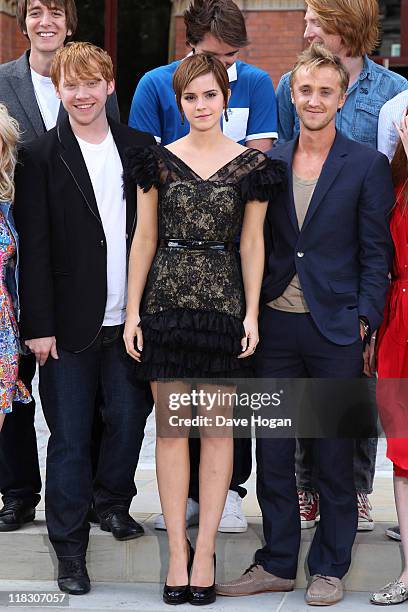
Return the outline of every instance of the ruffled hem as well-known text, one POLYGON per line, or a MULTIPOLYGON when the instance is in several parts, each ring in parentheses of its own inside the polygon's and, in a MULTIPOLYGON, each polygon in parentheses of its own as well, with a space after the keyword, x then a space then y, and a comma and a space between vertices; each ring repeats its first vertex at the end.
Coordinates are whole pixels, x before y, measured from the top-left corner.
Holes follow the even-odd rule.
POLYGON ((241 340, 245 333, 241 320, 236 317, 220 313, 179 309, 174 309, 152 315, 142 315, 141 325, 144 338, 144 345, 141 363, 136 365, 137 378, 145 380, 195 378, 230 379, 250 376, 252 358, 238 359, 241 349, 241 340))
POLYGON ((148 192, 154 185, 157 189, 160 185, 158 164, 152 148, 158 145, 151 145, 147 147, 130 147, 125 150, 126 162, 124 170, 124 180, 129 180, 137 184, 144 192, 148 192))
POLYGON ((253 170, 243 177, 240 182, 241 194, 244 202, 255 200, 263 202, 273 199, 283 188, 287 181, 287 164, 280 160, 273 160, 267 157, 262 168, 253 170))
POLYGON ((25 386, 23 382, 19 379, 16 383, 14 399, 13 401, 22 403, 27 404, 31 402, 32 400, 31 396, 28 390, 25 386))
POLYGON ((17 402, 27 404, 32 401, 31 395, 21 380, 17 380, 14 388, 10 389, 0 389, 0 413, 4 414, 8 414, 12 412, 12 406, 13 402, 17 402))

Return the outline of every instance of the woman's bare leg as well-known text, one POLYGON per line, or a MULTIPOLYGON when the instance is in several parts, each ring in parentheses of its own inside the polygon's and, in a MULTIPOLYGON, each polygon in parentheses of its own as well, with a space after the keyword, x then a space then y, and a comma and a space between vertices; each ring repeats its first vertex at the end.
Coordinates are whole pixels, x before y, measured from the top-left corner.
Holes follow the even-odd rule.
MULTIPOLYGON (((214 579, 213 558, 217 533, 232 475, 233 463, 233 437, 231 428, 226 427, 209 430, 201 430, 201 445, 199 477, 200 514, 199 527, 192 573, 190 583, 195 586, 212 586, 214 579)), ((202 415, 214 417, 218 414, 231 417, 233 407, 220 405, 215 408, 210 412, 201 411, 202 415)), ((211 386, 202 386, 203 390, 211 392, 211 386)), ((226 388, 225 391, 233 391, 235 390, 226 388)))
POLYGON ((400 578, 408 587, 408 478, 399 477, 394 475, 394 489, 396 504, 401 536, 401 542, 403 550, 405 562, 404 568, 400 578))
MULTIPOLYGON (((175 383, 156 383, 151 383, 156 409, 157 432, 156 443, 156 469, 159 493, 168 536, 169 548, 169 564, 167 578, 167 585, 172 586, 188 585, 187 565, 188 559, 188 551, 186 539, 186 525, 185 520, 190 474, 188 437, 188 431, 181 431, 179 436, 175 427, 173 437, 163 437, 173 433, 168 425, 169 416, 185 416, 186 411, 169 412, 166 395, 174 391, 175 383)), ((177 383, 177 392, 185 392, 181 385, 177 383)))
POLYGON ((0 431, 1 431, 3 424, 5 416, 5 414, 0 413, 0 431))

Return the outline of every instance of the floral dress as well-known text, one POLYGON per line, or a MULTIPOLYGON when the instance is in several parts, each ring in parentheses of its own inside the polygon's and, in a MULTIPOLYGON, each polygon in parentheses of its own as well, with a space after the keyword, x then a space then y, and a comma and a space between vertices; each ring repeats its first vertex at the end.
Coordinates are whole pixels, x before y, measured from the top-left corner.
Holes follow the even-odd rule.
POLYGON ((231 378, 248 375, 251 358, 238 359, 241 349, 241 340, 244 336, 245 298, 236 238, 240 235, 245 207, 249 201, 269 201, 285 180, 286 166, 283 162, 271 160, 258 150, 247 149, 207 179, 203 179, 175 154, 160 145, 153 145, 147 148, 129 150, 127 174, 146 192, 154 185, 159 192, 158 213, 159 245, 148 276, 141 312, 141 323, 144 339, 141 363, 136 364, 136 377, 145 380, 192 378, 231 378), (218 249, 217 244, 226 247, 218 249))
POLYGON ((19 350, 18 329, 11 296, 6 285, 7 270, 10 266, 14 267, 16 255, 16 244, 12 233, 1 210, 0 213, 0 413, 8 413, 12 411, 12 401, 19 401, 28 404, 31 400, 29 392, 18 378, 19 350))

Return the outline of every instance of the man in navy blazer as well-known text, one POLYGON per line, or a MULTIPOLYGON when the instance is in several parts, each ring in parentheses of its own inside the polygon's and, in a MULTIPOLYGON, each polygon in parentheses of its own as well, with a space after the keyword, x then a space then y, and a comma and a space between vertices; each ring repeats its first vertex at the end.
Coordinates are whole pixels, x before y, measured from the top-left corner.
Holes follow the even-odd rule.
MULTIPOLYGON (((257 375, 261 378, 328 378, 357 379, 362 375, 364 338, 381 323, 387 290, 392 251, 388 214, 394 202, 392 182, 387 158, 373 149, 345 138, 335 127, 336 112, 344 104, 348 81, 348 72, 338 59, 320 45, 313 45, 300 56, 291 76, 292 97, 300 120, 300 137, 271 150, 270 157, 285 161, 288 166, 288 188, 269 204, 265 229, 266 247, 266 264, 262 292, 260 320, 260 341, 257 351, 257 375)), ((255 562, 239 580, 218 585, 219 594, 234 596, 270 591, 288 591, 294 589, 300 542, 300 520, 295 474, 295 439, 259 438, 257 443, 258 481, 257 486, 258 500, 262 511, 265 546, 256 552, 255 562)), ((311 577, 305 600, 312 605, 330 605, 342 600, 343 590, 341 580, 348 570, 357 526, 356 494, 353 475, 353 439, 327 438, 314 439, 317 470, 317 485, 321 502, 321 517, 309 551, 308 564, 311 577)))

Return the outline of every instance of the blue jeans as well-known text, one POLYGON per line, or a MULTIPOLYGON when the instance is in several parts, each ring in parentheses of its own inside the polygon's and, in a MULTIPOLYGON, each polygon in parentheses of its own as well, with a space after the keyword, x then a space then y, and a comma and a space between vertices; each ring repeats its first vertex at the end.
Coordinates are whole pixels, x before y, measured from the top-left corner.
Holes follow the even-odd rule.
POLYGON ((136 492, 134 478, 144 434, 145 423, 153 404, 149 385, 132 380, 133 361, 126 354, 122 336, 123 326, 103 327, 98 337, 90 348, 80 353, 73 353, 57 347, 59 359, 55 361, 51 356, 40 370, 40 395, 44 413, 51 434, 48 445, 45 505, 48 533, 58 558, 71 557, 83 557, 86 553, 89 535, 89 524, 86 518, 93 494, 97 513, 102 515, 114 507, 129 508, 133 496, 136 492), (97 392, 102 400, 101 408, 104 425, 98 467, 94 482, 92 482, 91 456, 90 452, 95 403, 97 392))

